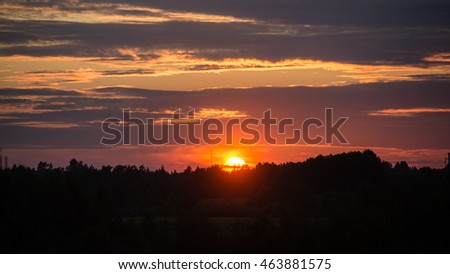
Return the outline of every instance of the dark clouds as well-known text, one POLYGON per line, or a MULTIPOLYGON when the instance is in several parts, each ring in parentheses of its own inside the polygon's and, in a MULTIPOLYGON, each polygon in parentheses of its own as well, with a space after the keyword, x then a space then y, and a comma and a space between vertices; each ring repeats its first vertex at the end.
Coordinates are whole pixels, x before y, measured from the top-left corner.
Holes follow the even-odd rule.
MULTIPOLYGON (((305 0, 301 1, 291 0, 214 0, 210 1, 196 0, 157 0, 153 1, 137 0, 126 1, 136 5, 149 6, 172 10, 220 14, 248 18, 254 18, 259 20, 289 24, 328 25, 363 26, 376 27, 385 26, 416 27, 420 26, 433 27, 448 27, 450 23, 449 13, 450 9, 450 2, 443 0, 344 0, 339 1, 331 0, 305 0)), ((114 1, 122 3, 124 1, 114 1)))
MULTIPOLYGON (((192 108, 211 108, 240 111, 252 117, 260 118, 263 111, 271 108, 274 115, 279 118, 293 117, 299 122, 308 117, 323 117, 324 108, 334 108, 336 116, 348 116, 350 119, 344 131, 352 146, 389 147, 415 149, 447 149, 450 124, 450 112, 438 112, 416 113, 411 116, 370 116, 371 112, 386 109, 412 109, 429 108, 450 109, 450 95, 448 91, 450 85, 449 81, 421 81, 419 82, 401 82, 369 84, 340 87, 309 88, 305 87, 206 90, 198 92, 189 92, 163 91, 115 87, 98 89, 83 94, 71 91, 47 90, 15 90, 16 94, 43 95, 30 104, 35 111, 3 114, 0 120, 0 143, 8 147, 24 145, 31 146, 99 146, 99 141, 102 135, 99 122, 109 117, 121 117, 122 108, 130 108, 134 116, 145 118, 171 117, 163 111, 181 108, 185 113, 192 108), (30 128, 30 124, 21 125, 22 122, 55 125, 68 124, 78 126, 69 128, 30 128), (67 96, 46 96, 50 94, 63 94, 67 96)), ((3 110, 22 101, 0 101, 3 110)), ((12 90, 0 90, 0 95, 10 93, 12 90)))
POLYGON ((0 89, 0 96, 79 96, 82 94, 76 91, 64 90, 60 90, 44 88, 21 89, 10 88, 4 88, 0 89))
POLYGON ((111 23, 84 23, 53 21, 17 21, 5 20, 1 22, 0 35, 2 42, 11 46, 0 48, 0 55, 59 56, 67 56, 100 58, 115 58, 113 60, 147 60, 159 57, 157 51, 166 50, 188 50, 193 56, 213 59, 234 58, 254 58, 273 61, 296 58, 370 64, 375 63, 427 65, 423 58, 436 53, 449 52, 450 4, 445 1, 408 1, 404 0, 384 1, 256 1, 233 1, 130 1, 125 3, 131 5, 130 10, 119 10, 114 5, 98 7, 90 1, 88 6, 59 3, 28 3, 28 5, 48 6, 71 12, 77 12, 89 9, 111 14, 136 13, 140 16, 144 16, 138 7, 153 7, 182 12, 196 12, 256 19, 258 23, 221 23, 174 21, 147 24, 111 23), (65 41, 68 43, 36 47, 22 44, 37 40, 52 41, 65 41), (130 48, 137 49, 137 56, 132 57, 121 52, 119 48, 130 48))
MULTIPOLYGON (((445 0, 345 0, 338 1, 332 0, 222 0, 154 0, 150 1, 142 0, 102 0, 98 1, 82 0, 81 3, 93 4, 97 3, 108 4, 127 4, 132 6, 157 8, 174 11, 225 15, 243 18, 251 18, 265 21, 288 24, 329 25, 362 26, 401 26, 411 27, 415 26, 448 27, 450 20, 448 14, 450 10, 450 3, 445 0)), ((61 1, 24 1, 22 5, 36 7, 56 7, 62 10, 71 11, 84 11, 88 9, 101 10, 107 10, 111 13, 119 13, 112 7, 95 7, 95 5, 87 7, 76 3, 61 1)), ((150 11, 134 10, 130 9, 121 12, 128 14, 151 15, 150 11)), ((5 1, 14 3, 16 1, 5 1)))
POLYGON ((133 60, 130 56, 119 52, 119 48, 140 48, 143 53, 138 54, 138 60, 142 61, 158 57, 156 50, 181 50, 192 51, 194 56, 213 59, 234 58, 254 58, 275 61, 298 58, 371 64, 376 61, 391 63, 413 64, 424 63, 422 59, 433 53, 445 52, 449 48, 447 43, 449 36, 445 30, 408 29, 382 29, 369 31, 361 28, 348 29, 335 27, 318 28, 298 26, 290 33, 273 34, 271 28, 263 25, 248 25, 241 23, 224 24, 189 22, 173 22, 154 24, 88 24, 73 23, 55 24, 51 22, 3 22, 11 25, 12 29, 20 34, 3 33, 2 41, 11 43, 11 47, 0 49, 0 55, 59 56, 90 57, 94 58, 113 57, 117 60, 133 60), (72 41, 68 44, 33 47, 21 45, 17 46, 12 44, 42 39, 52 41, 72 41))

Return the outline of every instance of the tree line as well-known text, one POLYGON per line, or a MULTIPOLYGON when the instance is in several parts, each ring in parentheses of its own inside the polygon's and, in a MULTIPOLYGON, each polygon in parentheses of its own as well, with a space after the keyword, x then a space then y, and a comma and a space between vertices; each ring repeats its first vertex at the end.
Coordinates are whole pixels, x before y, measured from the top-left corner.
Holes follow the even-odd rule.
POLYGON ((40 162, 36 168, 17 166, 0 171, 0 253, 450 253, 450 192, 449 167, 441 169, 423 168, 410 168, 406 162, 391 164, 382 160, 370 150, 311 158, 303 162, 278 164, 260 163, 253 168, 226 172, 216 166, 205 168, 187 168, 182 172, 167 172, 164 167, 152 171, 143 166, 104 166, 98 169, 73 159, 66 168, 55 168, 50 163, 40 162))

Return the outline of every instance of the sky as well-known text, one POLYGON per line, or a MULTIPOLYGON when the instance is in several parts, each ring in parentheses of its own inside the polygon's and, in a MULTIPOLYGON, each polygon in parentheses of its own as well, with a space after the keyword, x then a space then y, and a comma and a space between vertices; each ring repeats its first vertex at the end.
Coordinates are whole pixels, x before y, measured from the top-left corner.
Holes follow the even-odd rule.
POLYGON ((187 165, 204 167, 212 164, 223 164, 228 157, 242 157, 250 166, 260 162, 294 162, 317 156, 371 148, 383 159, 394 163, 403 160, 414 166, 442 167, 450 145, 450 2, 442 0, 314 0, 208 0, 109 1, 0 1, 0 145, 10 162, 35 167, 39 161, 51 162, 56 166, 66 166, 72 157, 94 166, 123 164, 144 165, 150 167, 183 170, 187 165), (200 118, 261 118, 264 111, 270 109, 276 118, 294 118, 298 122, 310 117, 324 118, 324 108, 333 108, 335 117, 349 117, 342 130, 349 144, 332 143, 287 145, 259 143, 252 145, 152 145, 106 146, 99 144, 102 137, 101 122, 109 117, 122 117, 122 109, 130 109, 135 117, 162 119, 178 108, 184 113, 194 108, 200 118))

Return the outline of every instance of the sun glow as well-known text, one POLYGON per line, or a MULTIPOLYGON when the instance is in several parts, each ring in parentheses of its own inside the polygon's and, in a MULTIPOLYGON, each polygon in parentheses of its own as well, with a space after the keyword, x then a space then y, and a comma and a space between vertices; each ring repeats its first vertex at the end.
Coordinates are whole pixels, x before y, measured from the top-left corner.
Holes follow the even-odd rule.
POLYGON ((231 157, 226 160, 225 165, 231 167, 241 167, 245 165, 246 164, 244 160, 238 157, 231 157))

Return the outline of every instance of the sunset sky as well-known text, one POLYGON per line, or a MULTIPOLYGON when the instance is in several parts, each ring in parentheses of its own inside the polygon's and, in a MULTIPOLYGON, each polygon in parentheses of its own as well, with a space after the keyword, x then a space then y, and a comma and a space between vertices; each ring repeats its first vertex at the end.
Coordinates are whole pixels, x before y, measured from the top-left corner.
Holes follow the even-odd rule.
POLYGON ((131 164, 182 170, 187 166, 209 166, 213 151, 213 163, 223 164, 228 157, 240 157, 248 163, 300 161, 317 155, 372 148, 382 159, 394 162, 404 160, 415 166, 443 167, 450 143, 450 2, 443 0, 346 0, 341 1, 247 0, 196 0, 110 1, 0 1, 0 145, 10 162, 35 167, 39 161, 51 162, 57 166, 66 166, 72 157, 98 167, 102 165, 131 164), (342 130, 350 144, 288 145, 168 145, 123 146, 107 147, 101 145, 101 122, 108 117, 121 117, 123 108, 131 109, 136 116, 150 118, 171 117, 170 112, 179 108, 185 112, 195 108, 201 117, 231 118, 260 117, 267 108, 278 118, 292 117, 299 121, 311 116, 323 118, 325 108, 333 108, 335 116, 350 117, 342 130))

